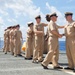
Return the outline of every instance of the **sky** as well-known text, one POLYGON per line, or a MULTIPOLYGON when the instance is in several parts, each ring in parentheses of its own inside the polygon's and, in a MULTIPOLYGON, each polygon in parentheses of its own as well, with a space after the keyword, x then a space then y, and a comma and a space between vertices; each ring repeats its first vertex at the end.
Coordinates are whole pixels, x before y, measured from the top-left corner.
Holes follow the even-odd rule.
MULTIPOLYGON (((20 24, 21 28, 20 27, 21 32, 22 30, 23 38, 26 38, 27 24, 27 22, 32 21, 35 23, 35 16, 39 15, 40 14, 42 18, 42 21, 41 22, 47 23, 47 21, 45 19, 45 15, 48 14, 55 12, 57 13, 58 17, 57 24, 61 26, 66 24, 66 21, 64 15, 65 12, 72 12, 74 15, 73 14, 73 19, 75 19, 75 4, 75 0, 0 0, 0 37, 3 37, 4 29, 5 29, 9 26, 14 26, 12 25, 20 24)), ((64 29, 60 29, 62 30, 59 30, 60 33, 64 33, 64 29)), ((63 40, 65 39, 64 37, 61 39, 59 40, 63 40)), ((45 33, 46 32, 47 26, 45 29, 45 33)))

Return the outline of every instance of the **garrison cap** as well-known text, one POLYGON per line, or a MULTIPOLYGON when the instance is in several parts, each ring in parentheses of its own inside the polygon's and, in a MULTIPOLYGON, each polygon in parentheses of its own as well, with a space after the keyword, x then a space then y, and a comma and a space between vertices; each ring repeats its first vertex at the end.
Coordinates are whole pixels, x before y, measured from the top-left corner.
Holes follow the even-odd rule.
POLYGON ((34 24, 32 21, 27 23, 28 25, 29 26, 34 24))
POLYGON ((6 31, 8 29, 3 30, 6 31))
POLYGON ((9 26, 9 27, 6 28, 8 29, 13 28, 11 27, 13 26, 9 26))
POLYGON ((71 12, 66 12, 65 15, 65 17, 71 15, 72 17, 73 13, 71 12))
POLYGON ((50 17, 54 16, 58 17, 56 13, 54 13, 56 12, 52 13, 51 12, 50 17))
POLYGON ((18 24, 14 27, 20 27, 20 25, 18 24))
POLYGON ((37 19, 39 19, 37 18, 41 19, 41 17, 42 16, 38 15, 34 18, 37 19))
POLYGON ((12 28, 15 28, 15 26, 12 26, 12 28))
POLYGON ((16 25, 14 25, 13 28, 16 28, 16 25))

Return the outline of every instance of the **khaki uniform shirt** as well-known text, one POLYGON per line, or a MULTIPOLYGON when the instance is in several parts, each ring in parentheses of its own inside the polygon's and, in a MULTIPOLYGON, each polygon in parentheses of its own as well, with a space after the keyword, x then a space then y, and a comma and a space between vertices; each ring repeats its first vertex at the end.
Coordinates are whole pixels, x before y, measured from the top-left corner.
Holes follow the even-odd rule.
POLYGON ((41 22, 38 26, 38 24, 35 25, 34 31, 36 29, 38 31, 43 31, 43 35, 37 34, 34 35, 38 37, 40 36, 44 36, 44 26, 41 22))
POLYGON ((9 39, 9 34, 10 30, 8 30, 10 29, 6 30, 6 38, 9 39))
POLYGON ((6 39, 6 30, 4 33, 4 42, 6 39))
POLYGON ((21 40, 22 36, 22 32, 19 30, 15 30, 14 33, 14 39, 17 40, 21 40))
POLYGON ((58 30, 58 25, 51 20, 49 24, 48 25, 48 33, 49 37, 52 36, 50 37, 54 37, 58 38, 59 37, 55 35, 50 31, 54 30, 59 33, 58 30))
POLYGON ((28 27, 27 34, 27 38, 32 38, 34 34, 33 30, 29 28, 28 27))
POLYGON ((70 37, 75 36, 75 22, 73 21, 69 23, 65 26, 65 35, 66 37, 70 37))
POLYGON ((13 40, 14 38, 14 31, 12 29, 9 34, 10 35, 10 39, 13 40))

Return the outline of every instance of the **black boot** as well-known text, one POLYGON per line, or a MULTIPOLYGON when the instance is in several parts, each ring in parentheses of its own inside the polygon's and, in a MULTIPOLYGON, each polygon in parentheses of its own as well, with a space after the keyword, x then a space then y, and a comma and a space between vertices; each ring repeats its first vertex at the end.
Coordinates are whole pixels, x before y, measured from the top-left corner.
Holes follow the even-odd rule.
POLYGON ((48 67, 42 64, 40 65, 42 65, 44 69, 48 69, 48 67))

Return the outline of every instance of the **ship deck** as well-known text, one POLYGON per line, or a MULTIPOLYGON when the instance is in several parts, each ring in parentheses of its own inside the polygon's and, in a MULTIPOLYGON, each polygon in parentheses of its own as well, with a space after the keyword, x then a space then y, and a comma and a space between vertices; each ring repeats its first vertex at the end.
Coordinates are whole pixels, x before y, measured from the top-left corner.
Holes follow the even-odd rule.
MULTIPOLYGON (((75 75, 75 73, 74 73, 70 70, 63 70, 65 69, 61 70, 55 70, 51 67, 53 66, 49 64, 48 68, 49 66, 49 70, 44 70, 41 65, 41 63, 37 64, 32 63, 32 60, 24 60, 24 57, 15 57, 10 54, 11 53, 5 54, 4 55, 4 51, 3 53, 1 48, 0 51, 0 75, 75 75)), ((68 66, 67 58, 65 53, 60 53, 59 62, 60 65, 64 67, 68 66)))

